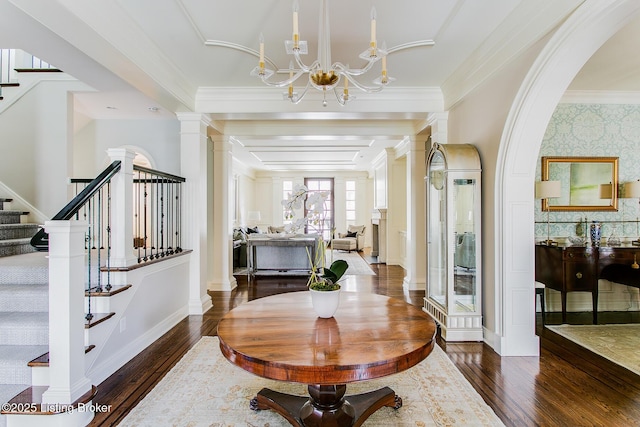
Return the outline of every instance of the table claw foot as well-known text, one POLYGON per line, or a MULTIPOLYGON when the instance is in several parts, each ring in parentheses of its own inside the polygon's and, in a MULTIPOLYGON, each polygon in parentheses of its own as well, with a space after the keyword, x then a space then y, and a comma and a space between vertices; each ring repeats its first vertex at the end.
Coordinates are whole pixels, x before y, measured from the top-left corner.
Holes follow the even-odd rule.
POLYGON ((401 396, 395 395, 394 402, 395 403, 393 407, 393 408, 397 410, 401 408, 403 404, 401 396))
POLYGON ((255 397, 250 400, 250 409, 257 412, 258 411, 262 409, 259 406, 258 400, 257 397, 255 397))

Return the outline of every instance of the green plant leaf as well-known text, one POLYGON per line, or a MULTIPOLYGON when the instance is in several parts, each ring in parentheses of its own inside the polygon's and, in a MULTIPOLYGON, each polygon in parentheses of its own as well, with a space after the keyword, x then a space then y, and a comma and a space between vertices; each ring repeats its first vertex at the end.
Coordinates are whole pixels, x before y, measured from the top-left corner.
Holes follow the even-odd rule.
POLYGON ((344 260, 335 260, 331 265, 329 269, 330 272, 336 277, 331 279, 335 283, 340 280, 340 279, 344 274, 348 268, 348 263, 344 260))

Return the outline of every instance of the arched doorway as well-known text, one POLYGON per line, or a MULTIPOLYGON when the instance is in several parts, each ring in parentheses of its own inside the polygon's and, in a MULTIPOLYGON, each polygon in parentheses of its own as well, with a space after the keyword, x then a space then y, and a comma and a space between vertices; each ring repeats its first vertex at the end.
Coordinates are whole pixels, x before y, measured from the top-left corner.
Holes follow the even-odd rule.
POLYGON ((497 328, 496 333, 503 338, 497 350, 502 356, 517 355, 537 355, 539 351, 535 330, 533 272, 533 249, 535 241, 533 229, 533 190, 535 175, 536 161, 546 127, 560 99, 572 80, 591 56, 614 34, 640 14, 640 3, 635 0, 584 2, 569 19, 554 34, 536 60, 521 86, 509 113, 501 139, 497 165, 495 189, 497 197, 496 204, 495 226, 497 230, 517 230, 517 233, 502 233, 497 243, 496 254, 496 296, 495 312, 497 328))

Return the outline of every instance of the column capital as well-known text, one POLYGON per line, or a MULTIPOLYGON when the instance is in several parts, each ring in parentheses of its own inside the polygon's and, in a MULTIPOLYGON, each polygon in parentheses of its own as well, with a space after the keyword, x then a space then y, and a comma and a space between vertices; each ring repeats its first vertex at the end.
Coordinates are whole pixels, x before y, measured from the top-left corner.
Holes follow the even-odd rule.
POLYGON ((136 154, 133 150, 127 148, 121 147, 115 148, 110 148, 106 150, 108 156, 110 157, 111 161, 128 159, 133 160, 136 154))
POLYGON ((198 113, 176 113, 176 115, 181 124, 181 133, 184 134, 192 133, 195 134, 207 134, 207 128, 211 126, 212 122, 209 116, 204 114, 198 113))

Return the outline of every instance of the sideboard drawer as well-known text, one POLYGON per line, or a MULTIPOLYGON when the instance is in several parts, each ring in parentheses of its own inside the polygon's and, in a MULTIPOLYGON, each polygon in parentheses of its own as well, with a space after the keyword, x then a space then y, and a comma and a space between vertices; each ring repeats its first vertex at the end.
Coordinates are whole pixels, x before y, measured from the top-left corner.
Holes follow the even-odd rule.
POLYGON ((565 291, 592 291, 597 283, 595 265, 587 260, 588 261, 574 262, 566 262, 564 267, 565 283, 565 291))
POLYGON ((624 248, 626 249, 604 247, 600 249, 599 262, 601 266, 612 264, 617 264, 630 265, 634 262, 634 258, 640 261, 640 248, 624 248))
POLYGON ((578 262, 582 260, 588 262, 592 258, 593 254, 593 249, 589 247, 572 247, 566 248, 563 252, 563 260, 566 262, 570 262, 574 261, 578 262))

